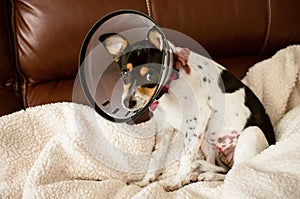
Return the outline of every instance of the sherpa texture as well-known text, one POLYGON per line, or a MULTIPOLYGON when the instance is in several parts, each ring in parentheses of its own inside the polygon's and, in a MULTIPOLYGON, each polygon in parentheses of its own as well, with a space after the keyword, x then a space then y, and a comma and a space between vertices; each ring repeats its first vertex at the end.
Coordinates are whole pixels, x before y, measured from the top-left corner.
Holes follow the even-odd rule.
POLYGON ((271 58, 255 65, 249 72, 244 80, 258 95, 265 105, 273 123, 276 123, 276 133, 277 143, 251 159, 239 165, 234 166, 227 175, 224 182, 201 182, 193 183, 173 192, 166 192, 157 181, 144 188, 125 184, 129 181, 140 179, 147 168, 147 164, 154 142, 153 134, 156 129, 156 124, 152 119, 148 122, 134 126, 111 123, 101 118, 89 107, 73 103, 59 103, 40 106, 17 112, 0 118, 0 198, 161 198, 300 198, 300 192, 300 117, 299 94, 300 46, 291 46, 279 52, 271 58), (286 114, 288 109, 292 110, 286 114))
POLYGON ((274 125, 283 117, 286 112, 299 105, 300 101, 300 45, 293 45, 279 51, 271 58, 258 63, 251 67, 243 80, 244 83, 250 87, 252 91, 256 94, 263 103, 267 112, 269 115, 271 120, 274 125))

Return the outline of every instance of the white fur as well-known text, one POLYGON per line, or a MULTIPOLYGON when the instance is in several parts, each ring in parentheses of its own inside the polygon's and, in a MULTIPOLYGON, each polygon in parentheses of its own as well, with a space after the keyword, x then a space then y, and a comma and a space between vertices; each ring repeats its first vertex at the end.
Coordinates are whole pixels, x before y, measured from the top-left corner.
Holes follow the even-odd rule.
POLYGON ((237 143, 234 155, 234 161, 235 165, 236 165, 247 160, 248 160, 268 147, 269 145, 263 133, 260 128, 256 127, 247 127, 240 136, 237 143))
POLYGON ((149 96, 141 94, 141 93, 137 91, 133 96, 133 97, 136 101, 136 105, 132 108, 130 108, 126 107, 124 103, 125 99, 128 95, 128 92, 124 92, 122 95, 122 104, 124 108, 130 110, 130 111, 134 111, 139 109, 143 107, 148 103, 151 98, 149 96))
MULTIPOLYGON (((203 137, 208 136, 217 139, 220 134, 225 133, 231 130, 235 130, 243 135, 243 129, 250 115, 250 110, 244 105, 245 99, 245 92, 243 88, 231 93, 224 94, 219 86, 219 76, 224 68, 210 59, 195 53, 191 52, 188 60, 188 64, 191 69, 190 75, 183 70, 179 70, 180 78, 170 83, 170 91, 163 95, 159 100, 158 108, 154 111, 154 116, 160 124, 159 135, 165 135, 170 138, 169 133, 175 131, 186 133, 186 137, 184 151, 181 156, 179 170, 174 178, 164 180, 160 182, 167 190, 173 190, 186 184, 195 179, 202 180, 223 180, 225 175, 219 174, 211 174, 217 172, 226 172, 227 168, 214 165, 217 158, 214 149, 215 145, 206 144, 202 146, 203 141, 203 137), (194 172, 195 168, 199 168, 209 173, 206 174, 194 172), (215 131, 215 135, 208 134, 215 131), (202 152, 204 156, 198 155, 202 152)), ((233 161, 240 162, 262 151, 267 145, 266 139, 261 141, 264 135, 256 129, 254 138, 247 145, 247 138, 252 136, 249 129, 238 143, 237 150, 233 161)), ((149 183, 149 179, 154 180, 157 176, 158 172, 152 172, 150 175, 146 175, 142 181, 135 183, 143 186, 149 183)), ((160 146, 164 146, 169 144, 170 140, 164 139, 160 146)), ((168 152, 164 151, 159 156, 162 161, 162 157, 168 152)), ((183 49, 180 48, 174 48, 175 53, 183 49)), ((155 165, 160 166, 164 164, 160 162, 155 165)), ((152 171, 154 163, 150 163, 152 171)), ((158 160, 153 157, 153 161, 158 160)))

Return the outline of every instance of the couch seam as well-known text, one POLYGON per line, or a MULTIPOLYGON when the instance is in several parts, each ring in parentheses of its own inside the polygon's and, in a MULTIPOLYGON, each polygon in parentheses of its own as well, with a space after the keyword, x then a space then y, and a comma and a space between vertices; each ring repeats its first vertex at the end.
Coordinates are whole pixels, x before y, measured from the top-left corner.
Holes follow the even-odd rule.
POLYGON ((150 18, 151 17, 152 19, 152 11, 151 6, 151 2, 150 1, 152 0, 145 0, 148 14, 150 18))
POLYGON ((264 39, 264 42, 260 52, 260 54, 263 54, 268 43, 270 35, 271 28, 272 22, 272 9, 271 0, 266 0, 267 2, 267 8, 266 12, 267 16, 267 24, 266 31, 264 39))
MULTIPOLYGON (((11 4, 11 14, 10 18, 11 28, 12 45, 13 45, 12 49, 14 57, 14 64, 17 71, 17 74, 20 76, 21 80, 21 96, 23 103, 23 107, 26 108, 27 106, 27 100, 26 96, 27 90, 26 84, 27 86, 27 81, 20 69, 19 59, 19 55, 17 49, 17 44, 16 31, 15 22, 16 24, 15 17, 15 4, 14 0, 10 0, 11 4)), ((17 87, 19 86, 15 85, 15 89, 18 89, 14 92, 18 92, 19 88, 17 87)))
POLYGON ((11 1, 5 0, 4 4, 5 8, 5 13, 7 30, 8 40, 9 43, 10 59, 12 65, 14 78, 11 82, 7 82, 9 86, 9 88, 13 90, 15 96, 19 104, 23 109, 24 107, 22 100, 22 95, 20 91, 20 84, 18 72, 16 69, 15 65, 14 52, 13 38, 12 34, 10 17, 11 15, 11 3, 8 3, 11 1))

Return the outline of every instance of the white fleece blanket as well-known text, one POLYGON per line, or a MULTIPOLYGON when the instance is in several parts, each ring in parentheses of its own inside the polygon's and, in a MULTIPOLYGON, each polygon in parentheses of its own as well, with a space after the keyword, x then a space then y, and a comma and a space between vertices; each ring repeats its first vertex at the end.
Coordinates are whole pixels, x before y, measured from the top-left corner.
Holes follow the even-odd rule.
POLYGON ((300 192, 300 122, 300 108, 299 104, 300 88, 299 74, 300 66, 300 46, 292 46, 280 51, 271 58, 253 66, 244 80, 256 93, 263 102, 276 128, 277 143, 251 159, 231 169, 224 182, 199 182, 191 184, 173 192, 165 192, 159 183, 155 182, 144 188, 126 184, 127 181, 140 179, 145 169, 154 141, 153 133, 156 128, 156 123, 152 120, 146 123, 132 127, 121 124, 113 124, 106 121, 99 116, 89 107, 73 103, 59 103, 40 106, 11 114, 0 118, 0 198, 161 198, 300 198, 300 192))

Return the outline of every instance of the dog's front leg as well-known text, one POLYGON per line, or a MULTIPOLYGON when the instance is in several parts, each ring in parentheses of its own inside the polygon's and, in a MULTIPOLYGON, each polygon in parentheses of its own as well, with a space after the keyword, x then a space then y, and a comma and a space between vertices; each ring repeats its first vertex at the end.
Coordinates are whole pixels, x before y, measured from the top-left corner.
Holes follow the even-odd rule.
POLYGON ((140 181, 134 182, 133 184, 143 187, 156 180, 161 173, 164 166, 165 161, 167 153, 168 153, 169 145, 176 131, 177 130, 170 126, 166 126, 168 127, 163 128, 163 130, 156 135, 156 140, 154 149, 150 160, 148 169, 146 174, 142 180, 140 181))
POLYGON ((187 126, 187 132, 188 136, 186 136, 185 144, 184 148, 185 148, 180 160, 180 164, 179 169, 174 178, 164 180, 159 183, 164 186, 165 190, 170 191, 177 189, 191 182, 197 181, 199 173, 195 174, 195 162, 199 157, 201 148, 201 144, 203 140, 203 136, 202 136, 204 132, 210 116, 210 110, 208 106, 207 109, 203 108, 203 115, 199 116, 198 119, 196 117, 196 128, 194 129, 187 126), (194 138, 189 139, 190 135, 194 138))
MULTIPOLYGON (((194 167, 193 160, 194 162, 194 157, 196 154, 192 151, 194 150, 188 150, 190 151, 187 151, 182 155, 180 159, 180 163, 178 171, 175 175, 174 177, 164 180, 160 181, 160 183, 164 188, 167 191, 172 191, 177 189, 180 188, 186 184, 191 182, 192 181, 197 181, 197 175, 193 175, 194 171, 194 167)), ((196 144, 198 143, 194 143, 194 146, 198 145, 196 144)), ((195 150, 195 151, 199 151, 197 150, 195 150)))

